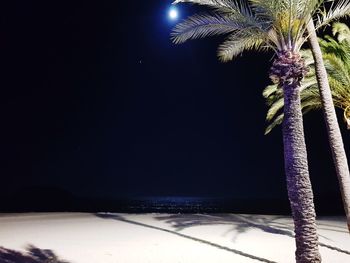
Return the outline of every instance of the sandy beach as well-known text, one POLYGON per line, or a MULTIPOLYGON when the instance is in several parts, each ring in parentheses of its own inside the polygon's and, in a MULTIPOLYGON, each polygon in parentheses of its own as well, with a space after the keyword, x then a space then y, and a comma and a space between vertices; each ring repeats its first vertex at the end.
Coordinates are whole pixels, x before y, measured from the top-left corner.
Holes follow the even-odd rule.
MULTIPOLYGON (((291 218, 284 216, 247 215, 229 214, 117 214, 101 213, 97 214, 79 213, 35 213, 31 214, 0 214, 0 263, 15 262, 94 263, 191 263, 266 262, 294 262, 294 253, 295 247, 293 238, 291 218)), ((346 229, 345 218, 339 217, 325 217, 318 219, 319 232, 323 262, 342 263, 350 262, 350 237, 346 229)))

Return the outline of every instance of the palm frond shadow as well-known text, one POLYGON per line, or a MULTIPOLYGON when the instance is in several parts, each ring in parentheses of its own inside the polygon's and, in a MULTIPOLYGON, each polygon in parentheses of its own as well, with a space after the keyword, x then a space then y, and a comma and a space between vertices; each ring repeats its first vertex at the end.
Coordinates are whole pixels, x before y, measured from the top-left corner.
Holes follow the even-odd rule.
POLYGON ((29 245, 26 249, 25 253, 18 251, 9 249, 2 247, 0 247, 0 262, 5 263, 68 263, 70 262, 59 259, 57 255, 51 250, 47 249, 41 249, 31 245, 29 245))
POLYGON ((241 256, 256 260, 261 262, 272 263, 277 263, 277 262, 253 255, 242 251, 226 247, 212 242, 194 237, 180 233, 176 231, 171 230, 164 228, 154 226, 131 220, 129 220, 118 214, 100 213, 96 213, 95 216, 105 219, 111 219, 116 220, 127 223, 152 229, 172 234, 187 239, 204 244, 223 250, 228 251, 241 256))
MULTIPOLYGON (((252 229, 259 229, 267 233, 283 235, 294 238, 293 226, 292 222, 287 222, 282 219, 286 218, 282 216, 275 216, 253 215, 217 214, 213 215, 201 214, 173 214, 169 215, 161 215, 156 217, 157 220, 164 221, 172 226, 177 232, 190 227, 209 225, 229 225, 233 227, 224 234, 234 232, 233 241, 237 239, 239 235, 244 233, 252 229)), ((319 245, 326 248, 342 253, 350 255, 350 251, 345 250, 320 242, 319 245)), ((347 231, 342 231, 338 229, 328 228, 324 228, 323 224, 319 224, 319 229, 324 229, 329 231, 342 232, 347 233, 347 231)), ((330 240, 328 238, 319 234, 322 238, 330 240)))
POLYGON ((176 230, 176 231, 180 231, 186 228, 201 225, 228 225, 233 227, 226 233, 233 232, 235 235, 233 239, 236 240, 239 234, 242 234, 254 228, 259 229, 265 232, 275 234, 285 235, 290 237, 294 237, 293 232, 293 226, 287 223, 278 222, 277 220, 284 218, 276 216, 273 219, 262 216, 254 215, 242 215, 226 214, 222 215, 218 214, 213 215, 201 214, 186 214, 180 215, 172 214, 174 215, 158 216, 155 218, 158 220, 164 221, 167 223, 172 225, 176 230))
MULTIPOLYGON (((335 232, 344 233, 348 233, 348 231, 343 227, 331 224, 324 222, 320 222, 322 223, 318 223, 319 229, 331 231, 335 232)), ((340 218, 333 218, 336 220, 340 222, 344 222, 345 224, 345 221, 343 217, 338 217, 340 218)))

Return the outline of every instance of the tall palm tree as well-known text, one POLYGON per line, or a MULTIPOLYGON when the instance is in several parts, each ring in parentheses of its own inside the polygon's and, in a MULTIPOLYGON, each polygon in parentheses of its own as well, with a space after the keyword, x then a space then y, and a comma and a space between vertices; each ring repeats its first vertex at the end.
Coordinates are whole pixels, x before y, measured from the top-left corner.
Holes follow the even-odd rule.
POLYGON ((318 246, 318 237, 316 231, 316 217, 313 200, 313 195, 309 176, 306 147, 304 138, 302 116, 300 101, 300 84, 307 71, 304 61, 299 52, 307 37, 305 33, 311 17, 319 4, 319 0, 251 0, 247 1, 239 0, 176 0, 174 4, 185 2, 203 5, 210 8, 211 12, 192 16, 177 25, 172 34, 172 38, 175 43, 182 43, 190 39, 200 38, 215 35, 227 35, 227 40, 218 48, 218 56, 221 61, 229 61, 246 50, 272 49, 275 53, 275 59, 271 68, 270 76, 272 80, 282 88, 284 93, 284 114, 283 133, 285 168, 288 193, 293 217, 296 242, 296 261, 300 263, 321 262, 318 246))
MULTIPOLYGON (((337 36, 337 41, 327 35, 325 40, 319 39, 319 43, 321 54, 323 53, 323 58, 322 60, 328 73, 327 80, 327 85, 330 85, 331 95, 333 97, 332 104, 325 110, 333 110, 333 100, 335 106, 344 110, 344 119, 350 129, 350 30, 345 24, 339 23, 335 23, 332 30, 334 37, 337 36)), ((304 113, 316 109, 324 109, 325 100, 320 88, 320 81, 317 75, 317 64, 310 50, 305 50, 301 52, 308 65, 312 68, 302 82, 301 99, 301 106, 304 113)), ((332 154, 336 164, 338 178, 342 196, 344 209, 346 213, 348 227, 350 231, 350 181, 349 170, 347 165, 346 154, 343 163, 337 159, 340 155, 339 151, 344 150, 341 135, 336 135, 335 130, 331 135, 330 143, 332 150, 336 152, 332 154), (335 144, 334 140, 340 141, 335 144), (338 151, 337 146, 342 149, 338 151)), ((270 132, 273 127, 282 122, 283 118, 281 111, 283 107, 283 91, 276 85, 271 85, 264 90, 263 94, 267 101, 270 108, 267 115, 267 120, 272 123, 266 128, 266 133, 270 132)), ((331 122, 328 126, 336 125, 338 128, 338 123, 331 122)), ((327 124, 330 118, 325 118, 327 124)))
MULTIPOLYGON (((327 74, 323 61, 321 49, 317 39, 316 30, 313 20, 311 20, 307 26, 307 30, 309 34, 309 42, 315 62, 315 67, 318 84, 324 117, 327 129, 329 141, 333 159, 335 166, 340 188, 343 204, 347 219, 348 229, 350 233, 350 175, 348 163, 340 129, 338 123, 327 74)), ((337 1, 327 1, 333 3, 327 12, 325 8, 319 15, 318 18, 317 28, 328 24, 332 21, 339 18, 350 15, 350 0, 339 0, 337 1)), ((324 0, 320 2, 326 2, 324 0)))

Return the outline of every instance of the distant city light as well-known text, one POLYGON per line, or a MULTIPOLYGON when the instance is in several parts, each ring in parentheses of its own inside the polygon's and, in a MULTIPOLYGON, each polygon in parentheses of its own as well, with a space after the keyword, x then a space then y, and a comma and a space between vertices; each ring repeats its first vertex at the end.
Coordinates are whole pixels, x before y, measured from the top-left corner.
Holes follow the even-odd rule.
POLYGON ((177 19, 179 15, 178 10, 174 7, 172 7, 169 11, 169 17, 171 20, 175 20, 177 19))

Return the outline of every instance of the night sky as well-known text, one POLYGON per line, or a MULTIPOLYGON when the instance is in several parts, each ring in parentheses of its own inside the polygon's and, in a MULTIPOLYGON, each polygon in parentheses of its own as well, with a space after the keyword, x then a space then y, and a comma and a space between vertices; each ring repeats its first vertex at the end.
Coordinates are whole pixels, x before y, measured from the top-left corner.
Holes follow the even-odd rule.
MULTIPOLYGON (((281 128, 277 128, 268 136, 264 136, 266 106, 261 94, 264 87, 269 84, 268 72, 273 53, 246 53, 232 62, 223 64, 217 61, 216 47, 224 39, 219 37, 193 41, 180 45, 171 44, 169 35, 176 22, 168 20, 168 11, 171 1, 158 0, 146 1, 66 1, 52 1, 12 0, 1 4, 0 45, 1 80, 0 113, 1 119, 0 146, 1 160, 0 171, 2 192, 11 195, 32 187, 49 187, 63 190, 78 196, 113 198, 132 196, 219 196, 254 199, 267 198, 283 199, 287 197, 283 164, 283 154, 281 128)), ((339 203, 339 192, 321 112, 315 112, 305 116, 305 131, 309 154, 310 170, 316 197, 327 197, 339 203)), ((198 11, 196 6, 178 5, 181 18, 198 11)), ((350 134, 340 121, 344 141, 349 155, 350 134)))

